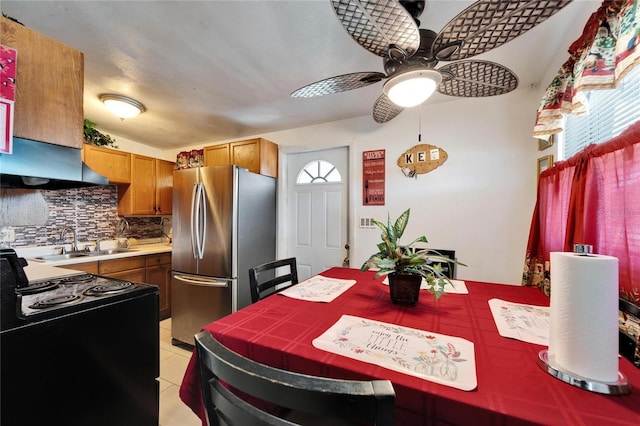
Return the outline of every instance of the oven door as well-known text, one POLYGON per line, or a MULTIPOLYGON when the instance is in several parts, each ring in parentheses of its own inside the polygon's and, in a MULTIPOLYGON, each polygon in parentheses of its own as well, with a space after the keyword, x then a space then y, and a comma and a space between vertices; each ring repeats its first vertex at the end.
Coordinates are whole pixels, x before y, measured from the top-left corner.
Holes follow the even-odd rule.
POLYGON ((0 425, 51 425, 84 426, 88 425, 111 426, 115 425, 158 426, 159 403, 159 296, 156 287, 148 287, 143 291, 129 294, 125 299, 87 308, 71 313, 40 321, 26 323, 19 327, 0 333, 0 359, 2 371, 0 378, 0 393, 2 397, 2 409, 0 413, 0 425))

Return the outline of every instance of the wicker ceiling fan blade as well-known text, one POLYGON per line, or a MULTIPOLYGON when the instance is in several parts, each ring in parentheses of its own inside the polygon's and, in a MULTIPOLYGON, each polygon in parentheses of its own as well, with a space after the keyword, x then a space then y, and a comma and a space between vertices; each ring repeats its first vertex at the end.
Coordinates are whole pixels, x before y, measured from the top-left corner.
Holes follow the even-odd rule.
POLYGON ((374 120, 378 123, 384 123, 389 121, 393 119, 405 109, 393 103, 385 94, 381 94, 377 99, 374 104, 373 111, 373 116, 374 120))
POLYGON ((387 76, 379 72, 358 72, 331 77, 315 82, 300 88, 291 93, 290 97, 313 97, 326 95, 355 89, 367 86, 380 81, 387 76))
POLYGON ((438 69, 442 74, 452 78, 444 78, 437 88, 438 92, 449 96, 468 97, 484 97, 504 94, 512 91, 516 89, 518 85, 518 80, 516 75, 512 71, 505 67, 494 62, 486 61, 469 60, 467 61, 459 61, 445 66, 438 69))
POLYGON ((436 38, 433 51, 437 52, 440 48, 449 44, 462 41, 462 46, 452 55, 446 59, 450 61, 464 59, 477 55, 495 48, 515 38, 541 23, 569 4, 571 0, 483 0, 475 3, 460 13, 443 28, 436 38))
POLYGON ((331 0, 332 5, 338 17, 345 29, 354 39, 360 45, 371 52, 382 57, 386 57, 390 45, 398 46, 410 56, 418 49, 420 42, 419 30, 413 18, 404 7, 394 0, 331 0))

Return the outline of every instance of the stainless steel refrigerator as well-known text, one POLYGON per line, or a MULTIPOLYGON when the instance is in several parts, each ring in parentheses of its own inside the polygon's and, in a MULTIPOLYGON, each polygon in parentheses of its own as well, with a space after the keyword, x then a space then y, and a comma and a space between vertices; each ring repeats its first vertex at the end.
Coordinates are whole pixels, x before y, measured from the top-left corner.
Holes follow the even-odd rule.
POLYGON ((249 268, 275 259, 276 241, 276 179, 253 173, 236 166, 216 166, 180 170, 174 172, 173 191, 173 236, 171 293, 172 337, 175 343, 183 342, 193 345, 194 335, 205 325, 250 304, 249 268))

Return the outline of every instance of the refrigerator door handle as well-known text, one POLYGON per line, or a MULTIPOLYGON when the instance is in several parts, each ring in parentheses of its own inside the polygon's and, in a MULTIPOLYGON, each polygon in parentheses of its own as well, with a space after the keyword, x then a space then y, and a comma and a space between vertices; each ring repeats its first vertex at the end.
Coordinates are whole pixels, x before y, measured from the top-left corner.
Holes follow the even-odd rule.
POLYGON ((203 259, 207 233, 207 209, 206 194, 204 184, 200 182, 199 199, 199 208, 201 215, 202 223, 198 225, 201 227, 200 232, 200 237, 199 239, 200 243, 198 249, 199 259, 203 259))
POLYGON ((195 226, 196 220, 196 197, 198 186, 197 182, 193 187, 191 201, 190 227, 191 246, 194 259, 197 259, 196 242, 196 230, 195 226))
POLYGON ((192 276, 184 275, 173 275, 176 280, 184 282, 190 284, 208 287, 220 287, 224 288, 228 287, 228 283, 223 281, 219 281, 214 279, 208 279, 200 277, 201 278, 196 278, 192 276))

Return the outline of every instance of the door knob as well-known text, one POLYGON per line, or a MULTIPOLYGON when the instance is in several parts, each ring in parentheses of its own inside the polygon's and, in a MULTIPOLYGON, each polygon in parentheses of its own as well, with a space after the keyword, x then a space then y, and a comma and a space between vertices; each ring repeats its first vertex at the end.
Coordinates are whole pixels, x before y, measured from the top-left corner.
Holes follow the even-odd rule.
POLYGON ((343 265, 344 267, 348 267, 350 262, 349 254, 350 244, 348 243, 346 243, 344 247, 347 251, 347 255, 346 256, 343 260, 343 265))

